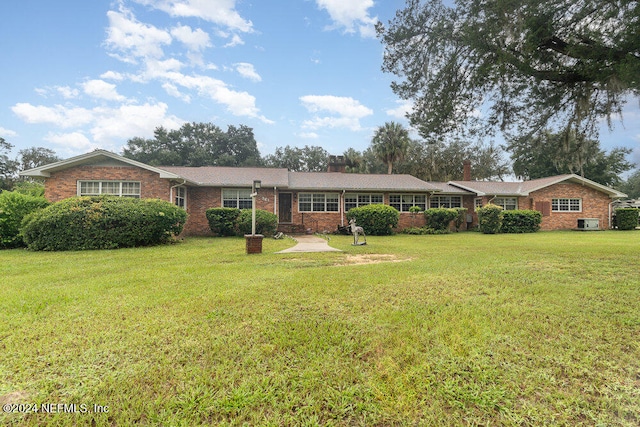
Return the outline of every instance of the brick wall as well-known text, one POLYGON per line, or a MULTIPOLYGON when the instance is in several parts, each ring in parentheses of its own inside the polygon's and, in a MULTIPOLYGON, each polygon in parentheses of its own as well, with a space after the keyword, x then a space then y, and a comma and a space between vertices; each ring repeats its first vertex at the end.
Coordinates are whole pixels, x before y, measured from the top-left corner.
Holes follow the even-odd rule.
POLYGON ((595 218, 599 219, 599 225, 601 229, 605 229, 610 228, 609 217, 609 204, 613 201, 606 194, 581 184, 575 183, 559 183, 534 192, 530 193, 531 204, 542 201, 551 203, 553 198, 578 198, 582 199, 582 212, 551 212, 549 216, 543 217, 541 228, 543 230, 550 230, 573 229, 577 227, 577 218, 595 218))
MULTIPOLYGON (((559 230, 576 229, 578 218, 597 218, 601 229, 605 229, 610 228, 609 219, 609 205, 612 200, 606 194, 581 184, 566 182, 553 185, 533 192, 528 197, 518 197, 518 209, 527 209, 531 210, 535 209, 536 202, 547 202, 551 204, 553 198, 578 198, 582 199, 582 212, 551 212, 549 216, 542 217, 541 230, 559 230)), ((489 203, 493 196, 483 196, 483 205, 489 203)), ((469 207, 465 201, 465 207, 470 208, 470 212, 474 212, 473 203, 469 207)), ((473 213, 474 225, 477 225, 477 214, 473 213)), ((474 198, 468 198, 473 201, 474 198)))
POLYGON ((144 169, 132 166, 81 166, 57 172, 52 172, 50 177, 45 180, 45 196, 49 201, 54 202, 71 197, 77 196, 77 180, 116 180, 139 181, 141 184, 141 198, 157 198, 165 200, 169 200, 170 194, 170 184, 168 180, 160 179, 158 174, 144 169))

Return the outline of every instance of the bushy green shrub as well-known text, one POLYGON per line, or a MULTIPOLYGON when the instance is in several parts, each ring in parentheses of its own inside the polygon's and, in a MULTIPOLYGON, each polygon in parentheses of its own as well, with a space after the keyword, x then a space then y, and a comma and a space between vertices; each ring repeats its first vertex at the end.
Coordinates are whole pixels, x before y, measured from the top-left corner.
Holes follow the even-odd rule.
POLYGON ((5 191, 0 194, 0 248, 13 248, 25 245, 24 244, 20 231, 21 223, 24 217, 37 210, 47 207, 50 203, 43 197, 38 197, 31 195, 5 191))
POLYGON ((209 223, 210 230, 218 236, 232 236, 238 234, 237 225, 237 221, 240 214, 240 209, 234 208, 210 208, 205 213, 209 223))
POLYGON ((636 208, 619 208, 615 210, 616 218, 616 225, 619 230, 634 230, 639 224, 639 214, 640 210, 636 208))
POLYGON ((489 204, 477 209, 479 227, 481 232, 485 234, 495 234, 500 233, 503 219, 503 211, 502 207, 492 204, 489 204))
POLYGON ((426 226, 434 230, 442 231, 449 230, 450 223, 456 219, 459 214, 456 209, 444 208, 431 208, 424 211, 426 222, 426 226))
MULTIPOLYGON (((271 212, 263 210, 256 209, 256 234, 269 235, 273 235, 276 233, 278 222, 277 216, 271 212)), ((240 235, 251 234, 252 230, 252 209, 243 209, 237 219, 237 228, 240 235)))
POLYGON ((370 235, 389 235, 393 234, 393 230, 398 224, 400 213, 394 208, 390 206, 381 204, 372 204, 350 209, 347 213, 348 220, 355 218, 357 225, 363 227, 365 234, 370 235))
POLYGON ((542 213, 534 210, 505 210, 503 213, 503 218, 501 228, 501 233, 531 233, 539 230, 542 219, 542 213))
POLYGON ((456 217, 454 220, 454 224, 456 232, 458 232, 461 226, 466 222, 466 218, 467 208, 463 208, 459 207, 461 208, 453 208, 454 211, 456 211, 456 217))
POLYGON ((77 197, 64 200, 29 215, 23 220, 21 233, 29 249, 36 250, 66 250, 109 249, 153 245, 167 242, 175 235, 181 233, 188 216, 183 209, 168 202, 157 199, 140 199, 120 197, 102 197, 77 197))

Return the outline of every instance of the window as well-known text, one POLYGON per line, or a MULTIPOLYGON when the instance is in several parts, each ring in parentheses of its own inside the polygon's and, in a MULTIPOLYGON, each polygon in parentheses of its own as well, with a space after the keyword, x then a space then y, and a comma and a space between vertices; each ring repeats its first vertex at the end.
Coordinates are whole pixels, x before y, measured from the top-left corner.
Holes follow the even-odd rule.
POLYGON ((352 208, 372 204, 383 204, 383 194, 350 194, 348 193, 344 195, 345 211, 347 211, 352 208))
POLYGON ((173 190, 175 190, 175 205, 176 205, 182 208, 186 208, 186 187, 177 187, 173 190))
POLYGON ((298 197, 299 209, 300 212, 339 212, 339 195, 336 193, 299 193, 298 197))
POLYGON ((497 198, 493 199, 491 203, 498 206, 502 207, 505 210, 517 210, 517 198, 506 198, 502 197, 504 198, 497 198))
POLYGON ((223 207, 242 209, 252 209, 251 189, 223 189, 222 194, 222 201, 223 207))
POLYGON ((430 208, 457 208, 462 206, 462 200, 461 196, 434 196, 430 198, 430 208))
POLYGON ((405 195, 394 194, 390 194, 389 197, 389 205, 401 212, 409 212, 410 207, 417 206, 422 210, 426 209, 426 195, 403 194, 405 195))
POLYGON ((479 197, 481 198, 475 198, 474 201, 474 209, 476 209, 476 210, 483 207, 483 198, 479 197))
POLYGON ((559 198, 557 199, 553 199, 551 204, 552 208, 552 212, 582 212, 582 199, 577 198, 573 199, 567 198, 559 198))
POLYGON ((141 191, 140 182, 124 181, 78 181, 78 196, 111 195, 125 197, 129 197, 140 198, 141 191))

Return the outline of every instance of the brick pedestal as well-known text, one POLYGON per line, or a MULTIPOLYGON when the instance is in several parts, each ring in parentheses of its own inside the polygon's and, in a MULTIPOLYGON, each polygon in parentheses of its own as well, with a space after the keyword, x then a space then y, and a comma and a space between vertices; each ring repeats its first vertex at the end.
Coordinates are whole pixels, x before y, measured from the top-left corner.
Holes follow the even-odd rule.
POLYGON ((262 241, 265 236, 258 234, 254 235, 245 235, 246 245, 246 254, 258 254, 262 253, 262 241))

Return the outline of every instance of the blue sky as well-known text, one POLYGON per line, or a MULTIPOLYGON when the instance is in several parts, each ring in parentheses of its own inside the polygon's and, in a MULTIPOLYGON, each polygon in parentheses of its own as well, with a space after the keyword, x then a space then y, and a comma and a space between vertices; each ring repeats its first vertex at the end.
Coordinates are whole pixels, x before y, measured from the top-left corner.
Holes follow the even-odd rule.
MULTIPOLYGON (((394 77, 381 71, 383 47, 373 32, 376 20, 387 22, 405 2, 398 0, 289 0, 267 1, 235 0, 120 0, 114 1, 60 0, 30 0, 22 2, 5 1, 0 4, 0 40, 3 60, 0 73, 0 136, 15 146, 14 151, 35 146, 51 148, 64 158, 99 148, 120 152, 128 139, 135 137, 151 137, 155 127, 178 128, 183 122, 211 122, 223 128, 243 124, 253 128, 262 155, 270 154, 279 146, 320 145, 332 154, 340 154, 349 147, 366 150, 377 127, 391 120, 407 123, 403 116, 409 107, 394 95, 389 86, 394 77)), ((640 162, 640 113, 637 99, 627 104, 623 126, 617 123, 612 134, 604 126, 601 138, 603 148, 625 146, 635 149, 634 161, 640 162)))

